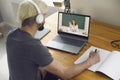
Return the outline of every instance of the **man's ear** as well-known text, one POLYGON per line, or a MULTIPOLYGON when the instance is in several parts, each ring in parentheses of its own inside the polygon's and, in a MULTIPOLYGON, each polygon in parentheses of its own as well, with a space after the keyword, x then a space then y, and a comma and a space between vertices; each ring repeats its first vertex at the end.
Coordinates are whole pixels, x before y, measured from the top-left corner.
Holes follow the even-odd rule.
POLYGON ((26 26, 32 26, 36 21, 35 22, 35 17, 32 17, 28 18, 22 21, 22 25, 23 27, 26 26))

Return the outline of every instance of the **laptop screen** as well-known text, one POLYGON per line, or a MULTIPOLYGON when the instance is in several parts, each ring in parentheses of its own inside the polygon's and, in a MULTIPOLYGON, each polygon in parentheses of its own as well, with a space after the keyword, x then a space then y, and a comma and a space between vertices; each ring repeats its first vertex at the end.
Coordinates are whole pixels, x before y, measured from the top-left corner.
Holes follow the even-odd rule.
POLYGON ((90 20, 90 16, 86 15, 82 15, 78 14, 70 13, 59 12, 58 21, 58 31, 61 32, 67 33, 71 34, 78 35, 86 37, 88 37, 89 29, 90 20))

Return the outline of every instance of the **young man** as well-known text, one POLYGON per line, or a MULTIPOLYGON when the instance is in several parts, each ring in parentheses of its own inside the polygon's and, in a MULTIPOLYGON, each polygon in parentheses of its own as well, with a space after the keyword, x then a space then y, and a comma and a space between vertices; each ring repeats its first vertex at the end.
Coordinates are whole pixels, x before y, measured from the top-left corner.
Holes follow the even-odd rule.
MULTIPOLYGON (((19 7, 18 16, 19 21, 21 21, 22 26, 14 31, 8 34, 6 46, 7 48, 8 65, 9 67, 10 79, 8 80, 45 80, 42 78, 46 78, 47 80, 50 80, 44 75, 46 74, 41 74, 43 73, 46 71, 50 73, 54 74, 62 79, 66 80, 71 78, 83 71, 92 65, 96 63, 100 60, 98 52, 91 52, 89 58, 83 62, 79 64, 70 66, 71 67, 66 67, 64 66, 54 59, 52 57, 50 53, 46 47, 42 45, 42 43, 38 40, 33 38, 37 30, 41 30, 44 28, 43 26, 45 22, 45 17, 44 15, 47 11, 47 5, 43 2, 40 0, 26 0, 22 2, 19 7), (38 77, 38 72, 40 71, 42 73, 40 74, 43 75, 38 77)), ((51 79, 54 80, 56 79, 51 79)))

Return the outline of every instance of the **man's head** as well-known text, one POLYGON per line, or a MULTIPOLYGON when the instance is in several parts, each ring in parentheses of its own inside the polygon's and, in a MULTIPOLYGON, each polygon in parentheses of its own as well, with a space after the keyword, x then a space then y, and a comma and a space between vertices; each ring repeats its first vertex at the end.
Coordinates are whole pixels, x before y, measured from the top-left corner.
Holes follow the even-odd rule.
POLYGON ((17 17, 19 22, 21 22, 22 26, 22 27, 27 26, 32 26, 33 24, 37 24, 38 29, 41 30, 45 27, 43 27, 45 21, 44 17, 45 18, 44 14, 47 12, 48 8, 48 7, 43 1, 39 0, 25 0, 20 4, 19 8, 18 15, 17 17))

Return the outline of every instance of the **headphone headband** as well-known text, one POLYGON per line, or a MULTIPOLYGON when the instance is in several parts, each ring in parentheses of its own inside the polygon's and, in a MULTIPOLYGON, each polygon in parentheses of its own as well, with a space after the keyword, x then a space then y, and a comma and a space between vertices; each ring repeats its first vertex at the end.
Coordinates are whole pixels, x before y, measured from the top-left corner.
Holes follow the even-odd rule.
POLYGON ((36 9, 39 15, 41 12, 37 5, 33 0, 29 0, 34 6, 36 9))
POLYGON ((36 21, 38 24, 42 23, 44 19, 42 14, 41 13, 40 9, 39 8, 36 3, 32 0, 29 0, 29 1, 33 6, 34 4, 34 6, 36 9, 38 13, 38 16, 36 17, 36 21))

